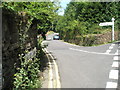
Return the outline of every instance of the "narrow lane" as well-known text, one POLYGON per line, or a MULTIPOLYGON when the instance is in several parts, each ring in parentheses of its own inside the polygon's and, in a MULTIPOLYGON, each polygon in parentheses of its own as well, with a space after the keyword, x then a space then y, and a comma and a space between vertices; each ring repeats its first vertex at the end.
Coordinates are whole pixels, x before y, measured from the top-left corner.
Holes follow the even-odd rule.
MULTIPOLYGON (((61 84, 62 88, 104 88, 106 87, 106 83, 109 79, 109 73, 111 69, 111 66, 113 61, 112 59, 114 55, 99 54, 93 53, 89 53, 73 50, 68 49, 70 48, 74 48, 80 50, 92 52, 103 53, 105 53, 108 48, 112 45, 110 44, 103 45, 99 46, 91 47, 86 47, 78 46, 67 44, 61 41, 57 40, 54 40, 49 42, 49 45, 47 49, 52 52, 52 53, 57 59, 57 61, 56 61, 58 64, 60 75, 61 80, 61 84)), ((117 49, 117 44, 115 44, 113 49, 112 49, 110 53, 113 54, 114 54, 116 47, 117 49)))

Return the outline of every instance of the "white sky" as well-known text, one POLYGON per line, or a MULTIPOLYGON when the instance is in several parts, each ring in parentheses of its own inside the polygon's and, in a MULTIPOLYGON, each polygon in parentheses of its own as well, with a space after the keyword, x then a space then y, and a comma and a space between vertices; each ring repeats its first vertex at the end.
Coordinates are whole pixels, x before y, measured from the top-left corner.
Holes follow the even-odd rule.
POLYGON ((60 8, 60 12, 57 14, 61 15, 64 15, 64 9, 65 9, 67 5, 71 0, 61 0, 60 3, 60 4, 62 8, 61 10, 60 8))

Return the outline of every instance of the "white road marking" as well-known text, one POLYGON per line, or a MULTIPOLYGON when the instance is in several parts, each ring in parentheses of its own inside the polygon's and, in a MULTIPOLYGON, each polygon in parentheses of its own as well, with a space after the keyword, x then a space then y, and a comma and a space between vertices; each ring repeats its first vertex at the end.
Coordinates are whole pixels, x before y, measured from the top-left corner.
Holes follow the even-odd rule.
POLYGON ((113 49, 113 46, 110 46, 109 49, 113 49))
POLYGON ((110 45, 108 50, 106 50, 106 52, 104 53, 109 54, 115 45, 116 44, 111 44, 111 47, 110 45))
POLYGON ((115 44, 111 44, 112 47, 116 45, 115 44))
POLYGON ((108 50, 104 53, 108 54, 112 51, 110 50, 108 50))
POLYGON ((56 73, 56 81, 57 83, 56 88, 61 88, 60 79, 58 72, 58 67, 54 59, 53 63, 54 62, 56 73))
MULTIPOLYGON (((105 53, 91 52, 83 50, 82 50, 71 48, 68 49, 73 50, 84 52, 87 53, 97 54, 108 55, 118 55, 119 54, 118 51, 118 49, 115 54, 110 54, 110 53, 115 45, 116 44, 111 44, 111 45, 108 50, 107 49, 105 53)), ((109 74, 109 78, 111 79, 115 79, 118 80, 118 76, 119 70, 111 70, 109 74)), ((106 87, 106 88, 115 88, 115 90, 116 90, 118 84, 116 83, 118 82, 107 82, 106 87)), ((119 65, 117 61, 114 61, 112 65, 112 67, 117 67, 118 69, 119 65)), ((114 56, 113 60, 119 60, 118 57, 119 56, 114 56)), ((73 45, 71 46, 75 46, 77 45, 73 45)), ((68 44, 68 43, 67 42, 67 44, 68 44)), ((69 45, 70 45, 70 44, 69 43, 69 45)), ((119 47, 120 49, 120 46, 119 47)), ((112 90, 113 90, 114 89, 112 89, 112 90)))
POLYGON ((105 53, 93 52, 83 50, 71 48, 68 49, 78 51, 82 52, 95 54, 108 55, 116 55, 114 54, 109 54, 105 53))
POLYGON ((109 78, 112 79, 118 79, 118 70, 111 70, 109 74, 109 78))
POLYGON ((119 66, 118 62, 113 62, 112 67, 118 67, 119 66))
POLYGON ((56 77, 56 84, 55 88, 61 88, 60 79, 58 72, 58 68, 57 64, 54 59, 52 55, 50 54, 51 57, 53 61, 55 67, 56 77))
POLYGON ((117 50, 115 54, 115 55, 119 55, 118 50, 117 50))
POLYGON ((117 83, 113 82, 107 82, 106 88, 117 88, 117 83))
POLYGON ((49 81, 48 88, 53 88, 53 75, 51 63, 49 61, 49 69, 50 67, 49 72, 49 81))
MULTIPOLYGON (((113 82, 107 82, 106 87, 107 88, 113 88, 117 88, 118 83, 117 83, 119 77, 119 70, 111 70, 109 74, 109 79, 113 80, 117 80, 117 81, 113 82)), ((114 56, 113 59, 114 60, 112 66, 112 68, 118 68, 119 67, 118 56, 114 56), (118 61, 115 61, 116 60, 118 61)), ((118 49, 115 54, 116 55, 118 55, 118 49)), ((113 46, 114 46, 114 45, 113 44, 113 46)), ((106 89, 106 90, 107 90, 108 89, 106 89)), ((117 89, 115 89, 115 90, 116 90, 117 89)))
MULTIPOLYGON (((50 61, 49 62, 49 79, 48 88, 53 88, 53 76, 52 65, 50 61)), ((49 53, 45 47, 44 49, 46 53, 49 53)), ((47 55, 48 60, 49 58, 49 56, 47 55)))
POLYGON ((119 60, 118 57, 119 56, 115 56, 114 55, 113 60, 119 60))
POLYGON ((49 60, 49 63, 50 68, 49 73, 49 81, 48 88, 61 88, 60 77, 59 76, 57 63, 55 62, 54 58, 47 50, 48 49, 45 49, 47 53, 49 53, 49 56, 52 58, 54 66, 55 66, 55 70, 56 76, 55 84, 53 86, 53 77, 52 64, 51 64, 49 60))

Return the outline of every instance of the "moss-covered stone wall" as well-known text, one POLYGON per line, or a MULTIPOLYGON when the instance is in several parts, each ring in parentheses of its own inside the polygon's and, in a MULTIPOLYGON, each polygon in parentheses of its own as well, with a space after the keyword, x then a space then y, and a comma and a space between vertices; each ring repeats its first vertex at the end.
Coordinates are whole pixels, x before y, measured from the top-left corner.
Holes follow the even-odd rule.
POLYGON ((18 55, 24 51, 24 50, 28 50, 30 53, 36 46, 37 48, 37 24, 35 20, 36 19, 34 19, 30 21, 30 18, 33 18, 31 17, 24 12, 15 13, 15 12, 9 10, 3 9, 2 14, 2 61, 3 67, 2 65, 3 73, 3 88, 7 90, 6 88, 10 88, 9 89, 13 87, 13 83, 14 73, 16 72, 15 69, 15 68, 20 65, 18 64, 20 63, 18 59, 18 55))

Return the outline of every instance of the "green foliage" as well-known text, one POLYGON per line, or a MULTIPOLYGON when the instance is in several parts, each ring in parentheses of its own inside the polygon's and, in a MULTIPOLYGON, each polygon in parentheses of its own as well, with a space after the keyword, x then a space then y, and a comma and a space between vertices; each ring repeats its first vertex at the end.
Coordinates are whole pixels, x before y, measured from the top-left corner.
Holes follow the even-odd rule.
POLYGON ((18 89, 26 89, 37 88, 41 87, 41 84, 39 80, 38 79, 38 73, 40 72, 39 69, 39 58, 38 60, 35 56, 33 59, 28 59, 30 60, 25 59, 24 55, 22 54, 18 56, 21 58, 19 58, 21 62, 21 64, 19 68, 17 68, 17 73, 13 76, 15 77, 14 80, 14 88, 15 90, 18 89))
POLYGON ((42 36, 40 36, 42 35, 38 36, 37 41, 38 42, 37 45, 37 49, 38 55, 37 53, 37 58, 42 58, 44 56, 44 52, 43 52, 41 44, 43 40, 44 40, 42 36))
MULTIPOLYGON (((37 47, 37 52, 36 56, 33 57, 35 58, 29 59, 25 58, 25 56, 28 52, 28 50, 24 51, 21 52, 24 53, 19 55, 20 66, 16 68, 16 72, 14 76, 14 90, 23 89, 28 90, 37 88, 41 88, 41 80, 40 82, 38 74, 40 73, 40 66, 41 68, 40 64, 41 66, 40 60, 42 57, 44 53, 43 52, 41 47, 41 43, 43 39, 40 35, 37 40, 38 40, 37 47)), ((22 32, 20 29, 21 32, 19 33, 20 35, 20 48, 23 49, 24 49, 24 44, 27 37, 27 36, 26 34, 22 34, 22 32)))
POLYGON ((17 13, 21 13, 21 12, 25 14, 29 14, 27 15, 31 16, 30 20, 34 18, 37 20, 38 24, 38 29, 42 31, 43 33, 43 31, 46 32, 50 29, 51 29, 52 25, 52 24, 54 21, 57 15, 57 11, 59 8, 60 7, 56 5, 55 2, 4 2, 2 3, 3 7, 4 8, 9 9, 17 13))
POLYGON ((110 28, 108 27, 101 27, 100 28, 99 23, 104 22, 111 22, 112 17, 116 18, 115 19, 115 29, 117 29, 118 25, 117 23, 119 23, 119 19, 118 16, 120 12, 119 11, 119 4, 120 6, 119 2, 70 2, 67 6, 67 8, 65 10, 64 16, 59 16, 59 18, 56 28, 57 30, 60 34, 63 40, 67 39, 67 40, 76 38, 77 36, 81 36, 81 37, 88 34, 100 34, 104 32, 105 31, 104 29, 110 28))
POLYGON ((101 34, 103 31, 102 27, 95 24, 91 25, 91 26, 88 31, 89 34, 101 34))
POLYGON ((29 16, 27 22, 26 28, 24 29, 23 30, 22 25, 25 23, 22 20, 20 21, 19 26, 19 32, 20 46, 20 50, 22 50, 18 53, 23 53, 24 55, 20 54, 19 58, 20 62, 20 67, 18 67, 14 76, 15 76, 14 81, 14 89, 17 90, 28 89, 28 90, 32 88, 39 88, 41 84, 39 80, 38 82, 38 74, 40 71, 40 60, 39 60, 43 55, 44 53, 42 52, 41 43, 43 39, 41 36, 38 40, 37 50, 37 54, 33 59, 29 59, 29 60, 24 57, 25 53, 26 55, 25 46, 27 37, 28 39, 27 31, 32 24, 34 23, 33 21, 35 20, 35 24, 37 21, 37 28, 42 34, 43 32, 45 33, 50 30, 51 30, 53 24, 55 26, 57 15, 57 10, 59 9, 59 5, 55 4, 58 2, 52 2, 48 1, 50 2, 4 2, 2 3, 3 7, 3 8, 11 10, 11 13, 13 13, 13 12, 19 15, 20 17, 20 15, 24 18, 25 15, 29 16))

